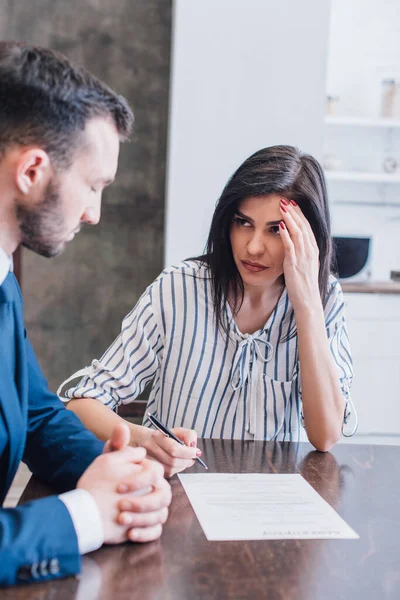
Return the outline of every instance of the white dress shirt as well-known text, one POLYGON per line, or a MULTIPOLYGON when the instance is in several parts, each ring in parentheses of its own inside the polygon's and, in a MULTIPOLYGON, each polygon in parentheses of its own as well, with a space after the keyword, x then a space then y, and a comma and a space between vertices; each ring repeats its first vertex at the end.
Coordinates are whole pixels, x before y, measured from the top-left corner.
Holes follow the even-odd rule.
MULTIPOLYGON (((77 535, 79 551, 83 554, 96 550, 104 543, 104 532, 100 514, 95 501, 91 494, 85 490, 81 489, 77 489, 57 496, 65 505, 70 515, 77 535)), ((0 286, 2 285, 13 265, 12 258, 7 255, 0 246, 0 286)))
POLYGON ((0 285, 1 285, 7 276, 10 270, 12 270, 12 260, 4 251, 0 246, 0 285))

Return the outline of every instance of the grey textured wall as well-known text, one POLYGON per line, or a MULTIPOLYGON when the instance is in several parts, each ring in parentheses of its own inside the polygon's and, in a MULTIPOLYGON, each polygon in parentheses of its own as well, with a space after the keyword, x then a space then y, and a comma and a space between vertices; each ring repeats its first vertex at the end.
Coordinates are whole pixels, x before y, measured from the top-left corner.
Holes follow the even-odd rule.
POLYGON ((171 0, 0 0, 0 38, 14 39, 55 48, 85 66, 129 99, 135 114, 135 128, 131 143, 122 146, 117 180, 104 194, 101 223, 97 226, 84 228, 61 257, 51 260, 44 259, 24 250, 22 260, 22 278, 27 330, 52 390, 67 376, 103 352, 118 332, 122 318, 132 307, 145 288, 161 272, 163 260, 164 195, 171 28, 171 0))

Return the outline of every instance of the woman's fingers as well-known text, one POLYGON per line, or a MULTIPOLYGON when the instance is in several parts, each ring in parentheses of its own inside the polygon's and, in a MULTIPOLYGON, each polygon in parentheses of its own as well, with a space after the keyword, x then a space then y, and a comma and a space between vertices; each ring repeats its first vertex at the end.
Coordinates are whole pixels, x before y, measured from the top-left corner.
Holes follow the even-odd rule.
POLYGON ((316 240, 310 224, 295 201, 288 201, 282 198, 280 207, 290 234, 295 244, 297 252, 303 252, 307 255, 313 255, 319 252, 316 240))
POLYGON ((197 454, 197 448, 184 445, 179 443, 172 439, 167 437, 161 433, 157 432, 152 437, 148 446, 150 452, 157 447, 167 454, 171 459, 175 459, 194 460, 197 454))
POLYGON ((287 228, 284 221, 281 221, 279 227, 280 235, 285 251, 286 256, 292 261, 294 260, 295 253, 293 241, 292 241, 287 228))
MULTIPOLYGON (((180 472, 192 466, 197 455, 200 455, 200 451, 194 446, 188 446, 181 444, 159 432, 155 432, 151 437, 146 444, 146 448, 150 456, 161 463, 164 467, 166 477, 170 477, 176 473, 180 472)), ((194 439, 198 439, 196 434, 190 430, 177 428, 173 430, 174 434, 181 439, 185 437, 189 443, 195 444, 194 439)))
POLYGON ((302 252, 304 248, 304 236, 301 228, 297 224, 292 213, 293 212, 288 203, 289 202, 281 198, 280 207, 282 217, 291 239, 295 247, 296 252, 302 252))
POLYGON ((308 235, 309 240, 313 245, 317 246, 316 240, 310 224, 308 220, 304 215, 300 208, 294 200, 288 201, 288 211, 297 225, 303 232, 305 236, 308 235))
POLYGON ((192 429, 188 429, 180 427, 177 427, 171 430, 177 437, 183 441, 186 446, 193 447, 197 447, 197 432, 192 429))
POLYGON ((174 458, 160 448, 155 446, 153 450, 149 451, 153 459, 159 462, 163 465, 164 469, 164 474, 167 478, 171 477, 175 474, 184 470, 194 465, 194 460, 190 459, 186 459, 174 458))

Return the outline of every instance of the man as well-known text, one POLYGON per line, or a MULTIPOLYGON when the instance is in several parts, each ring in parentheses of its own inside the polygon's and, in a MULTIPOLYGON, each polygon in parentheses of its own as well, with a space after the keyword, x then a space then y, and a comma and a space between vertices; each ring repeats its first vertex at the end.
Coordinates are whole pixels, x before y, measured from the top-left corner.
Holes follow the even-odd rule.
POLYGON ((145 449, 128 447, 130 430, 124 425, 117 426, 105 446, 84 428, 80 420, 49 391, 24 329, 22 302, 19 287, 10 269, 10 257, 20 243, 47 258, 58 255, 84 223, 95 224, 99 221, 102 191, 116 176, 120 140, 126 139, 131 129, 133 117, 126 101, 83 69, 73 66, 65 57, 46 49, 25 46, 12 42, 0 42, 0 506, 4 500, 21 458, 32 472, 57 490, 64 493, 35 501, 14 509, 0 509, 0 585, 52 579, 80 572, 81 554, 97 549, 103 543, 119 543, 127 540, 143 542, 158 538, 168 513, 171 492, 160 465, 145 458, 145 449))

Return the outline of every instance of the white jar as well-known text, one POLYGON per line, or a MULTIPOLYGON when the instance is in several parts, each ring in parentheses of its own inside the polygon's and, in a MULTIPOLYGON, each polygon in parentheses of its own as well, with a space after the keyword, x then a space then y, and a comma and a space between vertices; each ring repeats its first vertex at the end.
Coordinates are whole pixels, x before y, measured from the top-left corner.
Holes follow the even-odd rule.
POLYGON ((387 118, 392 118, 394 117, 396 101, 397 91, 396 79, 383 79, 382 82, 381 110, 381 116, 387 118))

